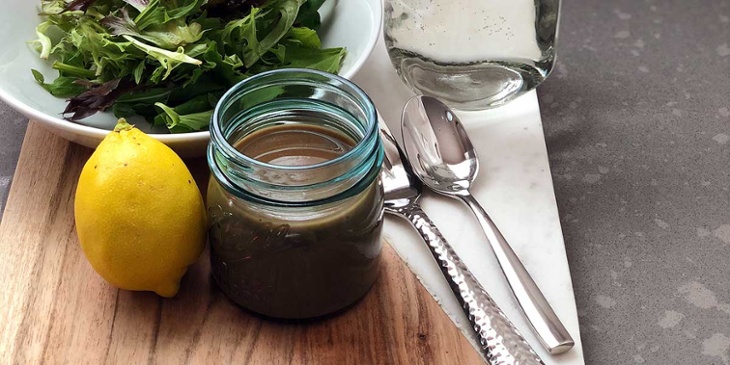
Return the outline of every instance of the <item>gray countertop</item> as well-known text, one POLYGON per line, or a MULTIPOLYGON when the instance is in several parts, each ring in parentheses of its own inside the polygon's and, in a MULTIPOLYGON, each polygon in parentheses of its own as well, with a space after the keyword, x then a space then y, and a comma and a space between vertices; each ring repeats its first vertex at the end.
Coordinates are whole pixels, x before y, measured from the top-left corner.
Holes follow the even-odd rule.
MULTIPOLYGON (((560 27, 559 61, 550 79, 538 89, 551 166, 575 290, 587 364, 730 364, 730 102, 730 2, 725 0, 687 1, 586 0, 564 2, 560 27)), ((26 119, 0 104, 0 195, 4 203, 25 129, 26 119)))

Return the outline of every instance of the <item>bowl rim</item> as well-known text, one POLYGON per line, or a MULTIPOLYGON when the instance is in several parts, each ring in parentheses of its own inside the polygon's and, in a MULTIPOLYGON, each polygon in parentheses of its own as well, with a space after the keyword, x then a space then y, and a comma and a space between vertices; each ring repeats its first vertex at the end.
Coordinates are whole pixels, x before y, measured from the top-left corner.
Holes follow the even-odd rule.
MULTIPOLYGON (((75 135, 82 135, 94 138, 103 139, 111 130, 72 122, 58 117, 47 114, 32 107, 23 102, 4 89, 0 87, 0 99, 14 109, 32 120, 38 121, 60 131, 69 132, 75 135)), ((347 73, 338 75, 349 80, 360 70, 370 57, 377 43, 382 31, 382 0, 372 0, 365 3, 371 8, 373 15, 373 24, 376 30, 371 33, 366 45, 366 50, 363 54, 352 66, 347 73)), ((148 133, 148 135, 164 143, 182 143, 194 141, 208 140, 211 137, 209 131, 200 131, 196 132, 171 134, 148 133)))

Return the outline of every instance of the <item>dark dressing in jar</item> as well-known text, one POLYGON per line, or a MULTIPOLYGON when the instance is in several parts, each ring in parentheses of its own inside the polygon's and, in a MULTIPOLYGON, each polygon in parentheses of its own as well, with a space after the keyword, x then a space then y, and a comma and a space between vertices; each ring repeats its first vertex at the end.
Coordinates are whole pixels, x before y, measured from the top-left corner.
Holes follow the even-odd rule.
MULTIPOLYGON (((363 296, 374 283, 378 275, 383 214, 383 192, 379 174, 382 154, 374 111, 370 104, 363 104, 367 112, 357 118, 353 117, 352 106, 327 94, 330 90, 320 90, 312 94, 328 99, 326 104, 314 99, 285 99, 275 96, 272 102, 263 104, 263 117, 255 116, 229 130, 224 144, 213 127, 209 159, 214 178, 210 181, 207 201, 210 225, 211 263, 213 276, 222 290, 232 301, 254 312, 275 318, 297 319, 319 317, 347 307, 363 296), (351 110, 332 109, 333 101, 351 110)), ((310 71, 295 70, 301 77, 309 77, 310 71)), ((318 78, 334 76, 311 72, 318 78)), ((342 83, 338 78, 337 87, 351 87, 342 83)), ((243 103, 230 103, 225 107, 238 106, 243 103)), ((291 72, 282 70, 272 74, 291 72)))

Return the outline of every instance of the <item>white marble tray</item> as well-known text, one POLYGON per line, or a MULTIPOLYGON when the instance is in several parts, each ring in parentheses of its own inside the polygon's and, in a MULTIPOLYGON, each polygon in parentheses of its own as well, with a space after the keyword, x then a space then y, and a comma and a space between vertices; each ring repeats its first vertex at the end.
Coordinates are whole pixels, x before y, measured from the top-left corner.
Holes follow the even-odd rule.
MULTIPOLYGON (((536 93, 532 92, 499 109, 485 112, 459 114, 473 141, 481 162, 480 172, 473 192, 500 228, 576 341, 576 347, 563 355, 551 356, 542 348, 523 317, 513 297, 477 222, 465 206, 458 201, 426 193, 421 201, 424 208, 470 269, 502 309, 548 364, 584 365, 574 294, 555 199, 536 93)), ((385 227, 386 238, 475 346, 476 341, 469 328, 469 323, 419 235, 404 221, 388 215, 385 227)), ((353 80, 368 92, 396 137, 400 140, 400 111, 411 93, 400 81, 389 61, 382 39, 367 64, 353 80)))

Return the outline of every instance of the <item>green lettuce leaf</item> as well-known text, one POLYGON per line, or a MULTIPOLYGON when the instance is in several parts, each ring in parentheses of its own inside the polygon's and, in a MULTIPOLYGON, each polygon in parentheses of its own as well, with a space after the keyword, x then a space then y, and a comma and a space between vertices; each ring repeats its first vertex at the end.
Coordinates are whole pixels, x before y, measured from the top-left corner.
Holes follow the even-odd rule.
POLYGON ((52 42, 50 38, 47 34, 49 27, 54 24, 50 21, 46 21, 39 24, 36 28, 36 36, 38 37, 33 43, 36 49, 40 53, 40 58, 45 60, 49 58, 51 51, 53 47, 52 42))
POLYGON ((299 10, 299 13, 296 19, 295 24, 305 27, 313 29, 318 29, 320 25, 321 21, 318 11, 323 4, 326 0, 307 0, 301 7, 299 10))
POLYGON ((179 65, 179 64, 186 63, 194 65, 201 65, 202 61, 196 59, 186 55, 183 47, 179 47, 176 52, 169 51, 164 49, 149 45, 137 40, 130 36, 125 35, 122 37, 126 39, 134 46, 143 51, 149 56, 158 61, 160 65, 152 74, 151 81, 157 83, 169 77, 173 69, 179 65))
POLYGON ((163 114, 158 117, 164 119, 165 126, 173 133, 182 133, 207 129, 213 114, 213 110, 211 109, 207 111, 180 115, 174 108, 171 108, 161 103, 157 103, 154 105, 163 110, 163 114))
POLYGON ((288 41, 295 41, 306 47, 318 49, 322 47, 320 38, 315 30, 309 28, 303 27, 292 27, 288 32, 286 36, 288 41))
POLYGON ((78 95, 86 89, 85 87, 74 83, 75 78, 61 76, 56 78, 53 82, 49 84, 45 83, 44 76, 36 69, 31 70, 36 82, 54 96, 59 97, 66 98, 78 95))
POLYGON ((202 29, 200 24, 194 22, 187 24, 181 21, 173 21, 158 25, 151 26, 142 31, 137 26, 133 19, 131 19, 127 10, 123 8, 120 12, 120 16, 111 15, 102 19, 101 23, 110 29, 112 34, 116 36, 128 35, 145 41, 155 46, 169 50, 174 50, 179 47, 197 42, 202 36, 202 29))

